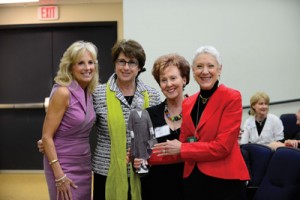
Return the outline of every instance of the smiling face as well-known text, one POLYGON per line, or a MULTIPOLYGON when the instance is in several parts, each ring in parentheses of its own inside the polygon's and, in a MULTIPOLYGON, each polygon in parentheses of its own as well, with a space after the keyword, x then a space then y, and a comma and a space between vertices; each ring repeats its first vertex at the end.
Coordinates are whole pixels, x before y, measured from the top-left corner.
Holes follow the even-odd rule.
POLYGON ((138 61, 137 60, 133 58, 129 58, 124 55, 125 54, 121 52, 118 57, 118 58, 115 63, 115 72, 117 75, 118 82, 123 83, 130 83, 135 82, 135 80, 140 70, 138 66, 138 64, 134 66, 131 64, 128 63, 138 63, 138 61), (118 61, 124 61, 126 62, 125 65, 119 63, 121 62, 118 61))
POLYGON ((265 118, 267 115, 269 110, 269 106, 267 101, 265 100, 266 99, 260 98, 257 103, 252 106, 253 110, 255 110, 256 116, 259 116, 265 118))
POLYGON ((162 91, 165 97, 170 100, 174 100, 178 98, 182 98, 183 94, 183 85, 187 84, 186 83, 186 78, 183 78, 181 75, 179 70, 177 66, 171 65, 164 69, 160 75, 159 80, 159 84, 162 91))
POLYGON ((193 74, 195 79, 199 85, 202 90, 208 90, 212 89, 217 80, 221 73, 222 66, 218 63, 214 56, 208 53, 201 53, 194 59, 193 68, 193 74))
POLYGON ((73 64, 71 70, 72 74, 74 78, 83 89, 85 89, 88 85, 89 83, 92 79, 95 73, 95 64, 90 53, 87 51, 85 51, 82 57, 73 64))

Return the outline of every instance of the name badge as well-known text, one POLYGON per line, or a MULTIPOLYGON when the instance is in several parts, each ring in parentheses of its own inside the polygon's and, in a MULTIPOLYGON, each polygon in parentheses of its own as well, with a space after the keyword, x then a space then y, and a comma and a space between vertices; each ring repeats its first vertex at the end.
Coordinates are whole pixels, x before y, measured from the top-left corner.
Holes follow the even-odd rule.
POLYGON ((154 129, 156 139, 157 138, 165 136, 170 135, 170 129, 168 125, 163 125, 165 126, 158 127, 154 129))
POLYGON ((193 136, 192 137, 188 137, 187 140, 189 143, 192 143, 197 141, 197 138, 193 136))

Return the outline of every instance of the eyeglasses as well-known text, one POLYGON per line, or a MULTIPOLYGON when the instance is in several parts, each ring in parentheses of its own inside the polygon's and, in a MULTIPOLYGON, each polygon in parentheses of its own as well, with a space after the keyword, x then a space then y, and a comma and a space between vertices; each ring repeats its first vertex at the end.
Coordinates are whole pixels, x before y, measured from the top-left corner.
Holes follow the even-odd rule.
POLYGON ((122 66, 122 67, 126 66, 127 63, 130 68, 134 68, 138 66, 138 62, 137 61, 133 61, 131 60, 127 62, 127 61, 122 59, 118 59, 117 58, 116 63, 118 66, 122 66))

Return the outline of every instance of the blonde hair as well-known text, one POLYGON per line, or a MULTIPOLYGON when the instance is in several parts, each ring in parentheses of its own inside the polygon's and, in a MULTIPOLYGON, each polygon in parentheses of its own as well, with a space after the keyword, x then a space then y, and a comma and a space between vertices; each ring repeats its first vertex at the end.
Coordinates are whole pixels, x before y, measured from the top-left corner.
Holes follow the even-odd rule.
POLYGON ((251 115, 255 115, 256 113, 254 109, 253 108, 253 107, 258 101, 262 99, 265 100, 268 105, 269 105, 270 99, 268 95, 264 92, 256 92, 250 99, 250 113, 251 115))
POLYGON ((96 46, 92 43, 90 42, 80 41, 76 41, 64 52, 63 56, 60 61, 59 68, 59 69, 55 78, 54 79, 55 82, 63 86, 69 86, 74 79, 74 78, 71 72, 73 64, 75 64, 84 54, 87 50, 90 53, 92 58, 95 65, 95 73, 88 85, 87 87, 89 92, 93 92, 98 84, 99 80, 99 73, 97 56, 98 50, 96 46))

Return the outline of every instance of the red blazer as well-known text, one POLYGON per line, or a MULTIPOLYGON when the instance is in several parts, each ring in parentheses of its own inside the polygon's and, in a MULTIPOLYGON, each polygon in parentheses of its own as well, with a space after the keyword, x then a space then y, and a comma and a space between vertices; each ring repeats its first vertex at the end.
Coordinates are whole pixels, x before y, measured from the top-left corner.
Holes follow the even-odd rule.
POLYGON ((239 91, 226 87, 222 83, 210 98, 201 117, 196 130, 191 117, 191 112, 197 100, 199 93, 197 93, 190 97, 184 100, 182 107, 183 120, 181 128, 180 140, 182 143, 180 155, 181 159, 185 161, 184 172, 184 178, 188 177, 191 173, 195 165, 197 165, 198 169, 203 173, 210 176, 225 179, 231 179, 248 180, 250 179, 247 167, 241 154, 240 148, 238 144, 238 138, 242 116, 242 106, 241 95, 239 91), (194 133, 197 139, 197 142, 191 143, 186 142, 188 137, 194 136, 194 133))

